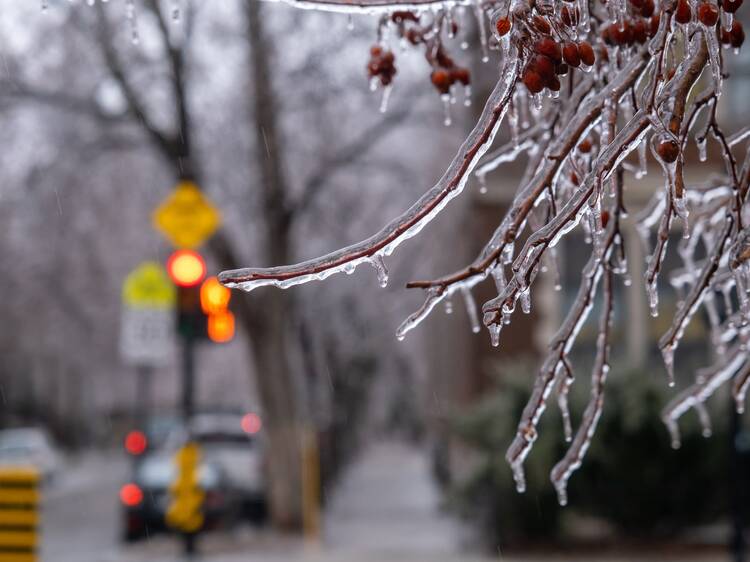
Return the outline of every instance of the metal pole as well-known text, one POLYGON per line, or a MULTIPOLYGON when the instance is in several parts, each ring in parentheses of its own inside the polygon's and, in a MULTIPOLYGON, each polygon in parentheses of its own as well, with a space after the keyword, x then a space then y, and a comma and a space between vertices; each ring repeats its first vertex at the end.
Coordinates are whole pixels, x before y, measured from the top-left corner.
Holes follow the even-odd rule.
MULTIPOLYGON (((186 431, 189 431, 189 423, 194 411, 195 377, 195 338, 191 327, 181 336, 182 350, 182 414, 186 431)), ((187 532, 183 534, 184 555, 189 559, 193 557, 197 552, 197 534, 187 532)))
POLYGON ((150 414, 151 394, 151 383, 153 368, 147 365, 139 365, 136 369, 136 395, 134 401, 134 427, 145 430, 147 426, 148 418, 150 414))
POLYGON ((195 373, 195 341, 192 334, 183 334, 181 339, 182 343, 182 414, 186 427, 194 411, 195 373))

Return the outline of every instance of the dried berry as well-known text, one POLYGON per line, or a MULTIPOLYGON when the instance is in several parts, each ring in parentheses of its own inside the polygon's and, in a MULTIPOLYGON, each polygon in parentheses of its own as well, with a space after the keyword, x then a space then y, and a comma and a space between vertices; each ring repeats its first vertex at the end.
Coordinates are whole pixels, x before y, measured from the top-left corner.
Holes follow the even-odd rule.
POLYGON ((592 147, 592 143, 590 139, 587 138, 580 142, 578 146, 578 150, 583 153, 588 153, 591 151, 592 147))
POLYGON ((523 82, 526 87, 530 93, 535 94, 541 92, 544 87, 544 82, 540 75, 535 71, 531 69, 527 69, 524 73, 523 78, 523 82))
POLYGON ((702 2, 698 8, 697 15, 699 21, 706 26, 711 27, 715 26, 719 17, 719 11, 717 6, 708 2, 702 2))
POLYGON ((550 38, 545 38, 536 42, 535 46, 537 53, 542 54, 550 58, 556 63, 562 62, 562 53, 559 44, 550 38))
POLYGON ((614 32, 610 31, 616 43, 620 45, 632 45, 634 42, 633 28, 629 21, 625 21, 622 26, 614 25, 614 32))
POLYGON ((650 21, 650 25, 649 34, 651 37, 655 36, 658 30, 660 22, 660 14, 656 14, 651 17, 650 21))
POLYGON ((578 43, 578 52, 582 63, 588 66, 592 66, 595 61, 595 57, 593 49, 590 44, 586 41, 582 41, 578 43))
POLYGON ((511 22, 509 18, 499 18, 496 23, 496 29, 498 36, 504 36, 510 31, 511 27, 511 22))
POLYGON ((738 49, 741 47, 745 39, 745 35, 744 30, 742 24, 738 21, 734 19, 730 33, 730 43, 733 48, 738 49))
POLYGON ((451 71, 451 76, 452 82, 459 82, 465 86, 470 85, 470 73, 468 69, 460 67, 457 67, 451 71))
POLYGON ((432 72, 431 77, 432 83, 438 91, 442 94, 447 94, 449 91, 452 84, 452 80, 450 74, 446 71, 442 69, 437 69, 432 72))
POLYGON ((678 23, 682 24, 686 24, 690 22, 692 18, 692 12, 689 4, 687 0, 679 0, 676 8, 675 15, 675 19, 678 23))
POLYGON ((744 0, 722 0, 722 7, 725 12, 730 13, 735 13, 741 6, 744 0))
POLYGON ((391 20, 396 23, 401 23, 405 21, 409 21, 418 22, 419 20, 416 14, 410 11, 396 11, 391 14, 391 20))
POLYGON ((550 34, 551 30, 551 27, 549 23, 546 19, 542 17, 537 15, 532 20, 532 26, 539 32, 543 34, 550 34))
POLYGON ((641 7, 641 15, 645 18, 650 18, 654 13, 655 9, 655 5, 654 0, 644 0, 643 4, 641 7))
POLYGON ((581 61, 580 56, 578 50, 578 46, 573 42, 568 42, 564 44, 562 52, 564 61, 569 65, 573 67, 578 67, 581 61))
POLYGON ((562 64, 558 64, 555 68, 555 73, 558 75, 565 75, 567 74, 569 70, 569 66, 564 63, 560 63, 562 64))
POLYGON ((573 171, 572 173, 571 171, 570 179, 571 183, 572 183, 577 186, 580 182, 579 181, 578 175, 573 171))
POLYGON ((561 13, 561 20, 564 25, 571 27, 577 24, 578 18, 578 11, 577 7, 573 7, 563 6, 561 13))
POLYGON ((636 43, 643 44, 647 41, 648 37, 648 33, 646 24, 644 20, 639 20, 633 27, 633 38, 636 43))
POLYGON ((561 86, 559 79, 555 76, 553 75, 551 79, 547 81, 546 86, 552 91, 557 92, 560 90, 561 86))
POLYGON ((656 151, 659 156, 664 162, 671 163, 675 162, 679 155, 679 146, 677 142, 670 138, 662 138, 657 146, 656 151))
POLYGON ((370 49, 370 53, 373 58, 375 57, 379 57, 382 53, 382 48, 378 45, 373 45, 370 49))
POLYGON ((637 9, 641 9, 644 3, 644 0, 629 0, 629 2, 633 7, 637 9))
POLYGON ((540 75, 545 82, 554 76, 555 72, 555 63, 547 57, 543 55, 537 55, 533 60, 532 65, 533 69, 540 75))
POLYGON ((606 228, 609 221, 610 215, 609 211, 605 209, 601 211, 601 218, 602 228, 606 228))

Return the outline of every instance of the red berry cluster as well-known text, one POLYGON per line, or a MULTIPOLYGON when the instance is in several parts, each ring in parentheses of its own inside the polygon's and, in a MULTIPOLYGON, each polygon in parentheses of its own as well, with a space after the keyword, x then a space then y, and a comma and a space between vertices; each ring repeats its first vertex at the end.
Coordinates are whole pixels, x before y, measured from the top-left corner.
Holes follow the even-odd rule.
MULTIPOLYGON (((744 0, 721 0, 720 5, 709 0, 702 0, 697 9, 694 17, 703 25, 709 27, 713 27, 717 25, 720 17, 720 9, 729 14, 734 14, 741 6, 744 0)), ((744 43, 744 31, 740 21, 734 20, 729 31, 722 29, 721 34, 722 43, 738 48, 744 43)), ((678 0, 674 16, 675 20, 681 24, 686 24, 692 21, 694 15, 690 3, 686 0, 678 0)))
POLYGON ((657 33, 660 21, 660 15, 655 13, 655 6, 653 0, 629 0, 630 8, 629 12, 621 23, 613 23, 605 27, 601 32, 601 38, 607 46, 632 46, 636 44, 644 44, 657 33))
POLYGON ((565 75, 571 68, 576 68, 583 64, 591 67, 595 61, 595 56, 592 46, 586 41, 575 42, 571 41, 565 42, 561 45, 549 36, 536 41, 533 46, 534 54, 530 59, 525 68, 522 75, 522 81, 532 94, 540 93, 545 87, 552 91, 559 91, 560 87, 559 75, 565 75))
POLYGON ((565 2, 559 13, 559 17, 551 10, 539 3, 531 2, 531 8, 520 8, 498 18, 494 22, 496 37, 501 38, 514 30, 513 40, 519 46, 526 62, 521 77, 527 89, 533 94, 539 93, 546 88, 554 92, 560 90, 560 81, 558 77, 582 65, 593 66, 596 60, 594 49, 588 41, 575 41, 576 36, 572 29, 579 24, 580 14, 575 4, 565 2))
POLYGON ((431 82, 440 94, 448 94, 452 85, 460 83, 466 86, 470 84, 470 73, 468 69, 456 65, 452 58, 445 53, 441 46, 434 54, 428 52, 426 56, 433 68, 431 75, 431 82))
POLYGON ((373 45, 370 50, 371 57, 367 67, 368 74, 370 78, 379 78, 380 82, 383 86, 387 86, 391 84, 396 71, 394 63, 395 57, 392 51, 384 49, 378 45, 373 45))
POLYGON ((745 38, 744 30, 740 22, 735 19, 732 23, 731 29, 728 31, 722 29, 721 34, 721 40, 722 44, 738 49, 741 47, 744 42, 745 38))

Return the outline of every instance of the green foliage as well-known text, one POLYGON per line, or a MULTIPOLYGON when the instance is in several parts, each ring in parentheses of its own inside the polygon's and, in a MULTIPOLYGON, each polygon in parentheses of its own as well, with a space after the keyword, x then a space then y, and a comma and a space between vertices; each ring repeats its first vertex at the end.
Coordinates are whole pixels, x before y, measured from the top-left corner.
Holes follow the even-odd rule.
POLYGON ((715 522, 718 516, 727 513, 729 493, 727 486, 730 440, 726 421, 732 406, 726 393, 720 392, 712 399, 713 437, 703 438, 696 413, 689 412, 679 420, 683 444, 677 451, 671 448, 669 437, 659 415, 661 409, 673 394, 660 378, 650 373, 635 372, 615 376, 608 387, 604 413, 592 446, 581 470, 571 478, 569 500, 578 510, 603 517, 628 534, 642 536, 661 536, 673 534, 687 526, 715 522))
MULTIPOLYGON (((681 449, 672 451, 669 437, 660 417, 660 411, 674 393, 654 372, 624 372, 615 368, 607 384, 604 411, 591 447, 580 470, 574 473, 569 484, 569 507, 560 509, 548 473, 565 452, 560 416, 553 394, 540 424, 538 438, 526 463, 527 493, 517 494, 504 454, 516 430, 516 425, 529 394, 532 369, 503 374, 494 391, 468 411, 453 417, 452 430, 477 456, 469 476, 455 484, 450 493, 451 505, 466 516, 480 522, 483 537, 491 545, 529 538, 553 538, 560 533, 562 517, 572 513, 601 518, 625 534, 642 537, 666 536, 692 525, 713 522, 728 509, 727 483, 729 448, 726 419, 728 397, 720 393, 713 400, 714 436, 707 439, 703 437, 695 413, 688 413, 679 421, 683 436, 681 449)), ((574 432, 589 396, 585 369, 581 369, 571 401, 574 432)))

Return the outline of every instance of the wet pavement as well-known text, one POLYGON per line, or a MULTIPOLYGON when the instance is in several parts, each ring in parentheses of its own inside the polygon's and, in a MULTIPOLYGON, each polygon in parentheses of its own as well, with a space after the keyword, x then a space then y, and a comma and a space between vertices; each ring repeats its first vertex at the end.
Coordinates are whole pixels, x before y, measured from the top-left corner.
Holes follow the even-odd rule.
MULTIPOLYGON (((517 557, 499 551, 493 558, 470 553, 462 526, 440 510, 440 495, 430 476, 428 454, 407 445, 386 442, 369 447, 343 476, 330 498, 320 541, 308 541, 246 526, 227 532, 205 534, 201 539, 201 555, 192 560, 210 562, 486 562, 490 560, 513 562, 568 562, 574 560, 609 562, 640 561, 725 562, 730 558, 722 553, 682 552, 678 555, 616 554, 588 553, 560 556, 549 553, 517 557)), ((42 562, 177 562, 183 560, 179 543, 174 536, 160 535, 133 545, 124 545, 118 541, 119 520, 118 491, 129 470, 122 453, 88 455, 69 465, 68 470, 44 494, 42 562)))

